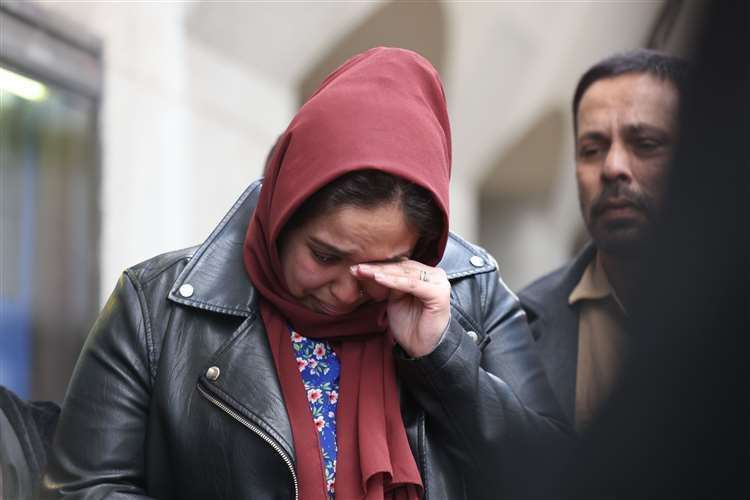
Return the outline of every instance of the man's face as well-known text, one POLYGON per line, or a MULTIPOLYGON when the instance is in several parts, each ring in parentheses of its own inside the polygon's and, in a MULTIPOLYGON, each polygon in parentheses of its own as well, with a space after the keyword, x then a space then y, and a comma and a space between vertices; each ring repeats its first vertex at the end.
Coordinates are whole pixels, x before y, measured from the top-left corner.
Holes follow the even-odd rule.
POLYGON ((580 204, 585 224, 597 247, 609 253, 619 255, 633 255, 645 241, 649 228, 660 209, 668 165, 676 133, 677 91, 673 84, 648 75, 634 73, 600 80, 591 85, 584 94, 579 105, 576 140, 576 173, 580 204))

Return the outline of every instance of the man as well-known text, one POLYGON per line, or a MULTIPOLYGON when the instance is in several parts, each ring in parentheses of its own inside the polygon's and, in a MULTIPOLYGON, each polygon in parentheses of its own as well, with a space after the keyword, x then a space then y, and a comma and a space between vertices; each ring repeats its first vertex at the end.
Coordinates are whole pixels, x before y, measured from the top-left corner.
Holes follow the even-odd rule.
POLYGON ((552 386, 566 415, 578 431, 584 429, 606 400, 615 384, 628 348, 628 335, 625 329, 628 307, 636 293, 633 278, 643 262, 644 248, 648 243, 650 230, 660 211, 672 147, 676 140, 678 99, 684 86, 687 70, 685 61, 653 51, 637 50, 604 59, 588 70, 579 81, 573 99, 576 169, 580 206, 584 221, 592 240, 571 263, 537 280, 521 292, 520 296, 552 386))

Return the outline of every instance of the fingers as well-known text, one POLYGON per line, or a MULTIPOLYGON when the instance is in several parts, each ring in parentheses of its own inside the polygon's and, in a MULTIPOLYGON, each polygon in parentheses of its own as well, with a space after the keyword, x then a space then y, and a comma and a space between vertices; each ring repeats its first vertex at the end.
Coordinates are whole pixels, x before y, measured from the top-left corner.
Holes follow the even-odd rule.
POLYGON ((372 278, 377 273, 399 276, 405 276, 414 277, 419 280, 430 283, 439 283, 446 279, 444 271, 441 269, 428 266, 412 260, 403 260, 403 261, 387 263, 364 263, 352 266, 352 272, 355 276, 368 277, 372 278))
POLYGON ((441 278, 440 273, 442 270, 424 265, 414 261, 404 261, 392 263, 375 264, 363 263, 351 267, 352 273, 359 278, 367 278, 374 279, 378 275, 382 275, 414 279, 426 283, 439 283, 441 278))
POLYGON ((413 295, 423 300, 430 300, 443 295, 446 288, 450 287, 446 274, 442 269, 430 267, 414 261, 405 260, 400 262, 379 264, 359 264, 351 268, 353 274, 360 279, 371 279, 377 283, 390 289, 400 295, 404 293, 413 295))

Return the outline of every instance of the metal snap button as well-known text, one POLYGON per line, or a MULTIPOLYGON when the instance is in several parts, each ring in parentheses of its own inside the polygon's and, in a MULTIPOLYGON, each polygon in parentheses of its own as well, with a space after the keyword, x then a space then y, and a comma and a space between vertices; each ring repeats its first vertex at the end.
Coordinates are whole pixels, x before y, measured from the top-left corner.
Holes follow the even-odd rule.
POLYGON ((469 260, 471 264, 475 267, 482 267, 485 263, 484 259, 481 257, 474 255, 469 260))
POLYGON ((466 333, 472 340, 472 341, 476 343, 478 339, 478 334, 474 331, 467 331, 466 333))
POLYGON ((188 284, 184 284, 180 286, 179 291, 178 289, 179 293, 182 297, 188 298, 192 296, 194 292, 194 289, 192 285, 188 284))
POLYGON ((218 379, 220 375, 220 371, 219 367, 215 366, 211 366, 206 372, 206 376, 209 380, 214 381, 218 379))

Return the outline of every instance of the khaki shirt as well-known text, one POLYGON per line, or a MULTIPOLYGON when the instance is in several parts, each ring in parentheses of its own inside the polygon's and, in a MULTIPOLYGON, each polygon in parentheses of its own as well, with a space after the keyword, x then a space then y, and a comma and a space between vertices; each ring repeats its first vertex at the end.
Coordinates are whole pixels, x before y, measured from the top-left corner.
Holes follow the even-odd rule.
POLYGON ((628 341, 625 330, 626 312, 610 285, 600 259, 598 252, 585 270, 579 282, 569 296, 569 304, 579 303, 579 321, 578 330, 579 336, 576 381, 575 426, 577 430, 582 430, 587 426, 609 396, 621 372, 627 348, 628 341))

